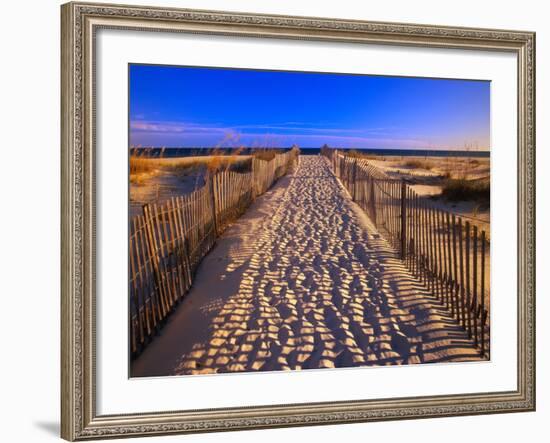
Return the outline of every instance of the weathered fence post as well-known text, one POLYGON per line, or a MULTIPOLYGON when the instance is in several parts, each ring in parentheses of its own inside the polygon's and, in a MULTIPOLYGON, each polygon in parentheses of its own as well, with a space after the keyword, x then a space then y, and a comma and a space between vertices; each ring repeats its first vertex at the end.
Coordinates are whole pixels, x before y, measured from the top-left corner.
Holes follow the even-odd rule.
POLYGON ((354 162, 352 178, 352 184, 353 188, 352 193, 352 197, 353 201, 356 201, 356 187, 357 167, 357 163, 358 159, 356 158, 355 157, 354 162))
POLYGON ((368 178, 368 182, 370 186, 369 193, 370 213, 370 217, 374 224, 377 225, 377 210, 376 206, 375 183, 375 179, 371 176, 369 177, 368 178))
POLYGON ((216 211, 216 202, 214 190, 214 177, 215 173, 210 173, 209 176, 209 191, 211 202, 212 210, 212 214, 214 229, 217 238, 218 234, 217 214, 216 211))
POLYGON ((481 314, 480 323, 481 355, 484 356, 486 343, 485 338, 485 324, 486 320, 485 309, 485 264, 486 242, 486 234, 484 229, 481 234, 481 272, 480 281, 481 285, 480 296, 481 297, 480 304, 480 310, 481 314))
POLYGON ((155 288, 158 292, 160 301, 159 310, 161 313, 160 318, 162 321, 169 309, 168 304, 168 296, 166 284, 161 267, 161 263, 157 244, 155 236, 154 225, 155 218, 151 211, 150 205, 147 204, 143 206, 145 221, 147 245, 148 244, 149 259, 153 269, 153 273, 155 281, 155 288))
POLYGON ((401 259, 405 260, 406 256, 406 221, 407 223, 406 216, 406 184, 405 180, 402 180, 401 185, 401 259))
POLYGON ((258 195, 258 168, 257 168, 259 160, 255 159, 257 158, 252 157, 252 199, 254 200, 258 195))

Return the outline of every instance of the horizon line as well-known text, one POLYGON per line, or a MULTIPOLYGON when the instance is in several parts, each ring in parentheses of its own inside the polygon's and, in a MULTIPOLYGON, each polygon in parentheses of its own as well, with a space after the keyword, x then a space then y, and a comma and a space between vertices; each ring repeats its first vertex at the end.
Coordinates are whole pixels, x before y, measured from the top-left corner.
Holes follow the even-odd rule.
MULTIPOLYGON (((245 145, 237 147, 209 146, 130 146, 129 149, 207 149, 236 149, 234 150, 243 149, 289 149, 295 146, 301 149, 320 149, 325 146, 297 146, 299 145, 281 146, 266 147, 258 146, 243 146, 245 145)), ((372 148, 350 147, 326 146, 330 149, 353 150, 388 150, 411 151, 450 151, 473 152, 491 152, 490 148, 485 149, 473 148, 372 148)))

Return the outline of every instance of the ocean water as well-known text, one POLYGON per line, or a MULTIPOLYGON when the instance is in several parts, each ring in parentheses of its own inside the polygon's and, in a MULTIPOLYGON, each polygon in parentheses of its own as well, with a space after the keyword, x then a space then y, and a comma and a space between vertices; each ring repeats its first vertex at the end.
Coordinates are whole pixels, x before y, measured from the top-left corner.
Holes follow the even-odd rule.
MULTIPOLYGON (((486 151, 447 150, 405 149, 382 149, 371 148, 367 149, 356 149, 366 154, 377 155, 394 156, 445 157, 466 157, 489 158, 490 152, 486 151)), ((161 157, 171 158, 195 156, 205 156, 210 155, 214 152, 218 153, 229 154, 235 152, 235 148, 192 147, 154 148, 131 148, 130 152, 133 154, 144 155, 148 157, 161 157)), ((301 155, 316 155, 321 152, 321 148, 300 148, 301 155)), ((260 151, 265 148, 244 148, 239 150, 240 155, 248 155, 255 151, 260 151)), ((284 151, 291 149, 287 147, 281 147, 279 148, 269 148, 284 151)), ((338 148, 339 150, 346 151, 352 149, 338 148)))

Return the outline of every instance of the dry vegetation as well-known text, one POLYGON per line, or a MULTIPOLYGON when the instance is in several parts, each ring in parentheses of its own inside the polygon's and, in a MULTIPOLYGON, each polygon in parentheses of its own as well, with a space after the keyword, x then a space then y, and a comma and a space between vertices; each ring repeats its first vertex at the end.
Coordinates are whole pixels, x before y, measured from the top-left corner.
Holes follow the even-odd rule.
POLYGON ((282 151, 277 149, 261 149, 254 151, 253 156, 256 159, 264 160, 265 161, 269 161, 273 159, 278 154, 282 153, 282 151))
POLYGON ((217 148, 210 150, 209 155, 173 158, 164 156, 165 150, 161 150, 160 155, 152 156, 152 151, 147 149, 139 150, 132 149, 129 161, 130 183, 136 185, 144 184, 150 179, 159 175, 170 174, 181 176, 209 174, 228 169, 235 172, 247 172, 251 170, 251 157, 267 161, 272 160, 277 154, 283 152, 279 149, 263 148, 257 150, 250 155, 243 154, 244 148, 236 148, 229 151, 217 148))
POLYGON ((146 179, 155 175, 159 167, 158 163, 156 158, 151 158, 145 155, 141 154, 132 153, 129 158, 129 173, 130 183, 135 184, 139 184, 146 180, 146 179))
POLYGON ((267 160, 274 157, 276 151, 272 149, 263 149, 251 154, 243 152, 243 149, 209 149, 206 155, 201 155, 205 150, 195 150, 188 152, 193 156, 185 157, 167 157, 166 153, 152 150, 144 149, 131 149, 129 162, 130 199, 130 214, 140 214, 143 203, 160 202, 173 196, 187 194, 202 187, 207 181, 209 176, 215 172, 227 170, 239 173, 246 173, 252 171, 252 160, 253 156, 267 160))
POLYGON ((353 149, 346 152, 346 155, 353 158, 369 159, 373 160, 375 159, 382 160, 385 158, 375 155, 371 154, 367 154, 354 149, 353 149))
POLYGON ((184 176, 203 173, 204 171, 213 172, 230 168, 233 170, 243 171, 250 167, 246 165, 250 162, 250 156, 241 155, 242 149, 236 149, 229 152, 224 152, 218 149, 211 150, 210 155, 204 156, 182 157, 172 158, 164 156, 164 148, 158 156, 150 156, 148 150, 144 150, 140 151, 132 150, 129 161, 130 182, 133 184, 141 184, 145 182, 149 179, 158 175, 166 173, 184 176))
POLYGON ((425 159, 415 158, 411 159, 409 159, 403 162, 402 166, 409 168, 417 169, 432 170, 434 167, 434 163, 425 159))
POLYGON ((350 150, 345 153, 351 157, 366 159, 373 166, 378 168, 391 178, 406 180, 415 192, 420 196, 430 199, 431 203, 440 209, 473 219, 480 229, 484 229, 489 233, 490 213, 490 159, 485 157, 439 156, 389 156, 366 154, 359 150, 350 150))
POLYGON ((454 179, 448 178, 443 182, 442 187, 441 196, 449 201, 475 201, 488 206, 490 201, 490 182, 487 180, 468 180, 465 178, 454 179))
POLYGON ((147 173, 152 171, 156 168, 152 160, 148 158, 135 155, 131 155, 129 165, 130 163, 130 176, 135 175, 143 173, 147 173))
POLYGON ((235 155, 211 155, 213 156, 198 157, 194 157, 188 161, 177 163, 171 167, 182 173, 187 174, 203 170, 207 171, 209 173, 214 173, 219 171, 228 170, 243 172, 249 168, 250 158, 249 156, 243 156, 239 157, 235 155))

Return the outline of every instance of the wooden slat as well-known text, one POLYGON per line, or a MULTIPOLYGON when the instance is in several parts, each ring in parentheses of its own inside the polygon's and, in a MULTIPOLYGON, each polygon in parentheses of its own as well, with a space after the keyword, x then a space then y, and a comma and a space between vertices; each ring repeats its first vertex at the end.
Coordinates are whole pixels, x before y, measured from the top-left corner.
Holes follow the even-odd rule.
POLYGON ((415 193, 415 217, 414 215, 415 223, 415 261, 416 275, 419 280, 422 280, 421 272, 420 253, 421 249, 420 228, 420 216, 419 199, 418 194, 415 193))
POLYGON ((176 287, 172 272, 169 253, 168 235, 166 217, 166 212, 165 208, 159 208, 158 204, 154 204, 153 207, 155 213, 157 224, 156 222, 157 233, 159 241, 159 246, 161 261, 161 265, 163 269, 163 275, 166 280, 166 284, 168 288, 168 299, 169 309, 173 306, 176 300, 176 287))
POLYGON ((457 249, 457 228, 455 215, 453 213, 452 218, 452 235, 453 245, 452 249, 453 265, 453 295, 455 299, 454 305, 456 310, 454 313, 460 321, 461 316, 459 307, 458 294, 456 289, 458 286, 458 272, 457 249))
POLYGON ((168 217, 170 229, 172 254, 175 260, 174 267, 175 265, 175 273, 178 293, 177 294, 177 299, 180 300, 186 291, 185 280, 183 266, 183 258, 181 252, 181 244, 182 238, 179 231, 176 216, 177 209, 176 208, 175 199, 172 197, 167 203, 169 208, 168 217))
POLYGON ((443 231, 441 216, 441 211, 437 209, 436 214, 436 223, 437 241, 437 245, 438 253, 437 251, 438 285, 438 289, 440 300, 448 306, 447 301, 445 298, 444 281, 444 256, 443 258, 444 244, 443 231))
POLYGON ((452 304, 451 299, 450 287, 451 275, 451 258, 450 245, 451 243, 449 227, 449 213, 443 213, 442 216, 443 234, 443 238, 444 242, 443 245, 445 273, 444 276, 446 299, 446 304, 447 308, 451 308, 452 304))
POLYGON ((473 312, 473 319, 474 341, 475 345, 477 346, 479 342, 478 333, 478 317, 477 313, 478 309, 478 300, 477 296, 478 292, 478 250, 478 229, 475 224, 473 227, 473 290, 471 312, 473 312))
POLYGON ((427 261, 428 238, 427 231, 426 208, 425 201, 421 199, 421 213, 422 243, 421 241, 422 247, 422 259, 423 279, 424 283, 429 287, 429 281, 427 261))
POLYGON ((459 276, 460 298, 460 307, 461 311, 462 323, 463 328, 466 328, 465 298, 464 265, 464 249, 463 234, 462 219, 458 217, 458 230, 459 252, 459 268, 460 272, 459 276))
POLYGON ((425 221, 426 225, 427 243, 427 252, 426 252, 429 271, 428 275, 429 277, 429 283, 428 287, 433 293, 434 289, 433 266, 433 246, 432 231, 433 231, 431 223, 431 215, 432 211, 428 208, 426 203, 425 208, 425 213, 426 217, 425 221))
POLYGON ((471 307, 471 302, 470 298, 471 292, 471 286, 470 282, 471 274, 471 268, 470 264, 471 260, 470 247, 470 225, 469 221, 466 221, 465 226, 465 294, 465 298, 467 321, 467 329, 469 338, 473 337, 472 336, 472 330, 471 307))
POLYGON ((466 254, 465 258, 466 264, 466 287, 465 289, 466 293, 466 297, 465 301, 466 305, 467 323, 468 333, 468 337, 472 339, 472 322, 471 299, 471 286, 470 282, 471 274, 470 263, 471 259, 470 248, 470 222, 466 220, 466 230, 465 234, 466 242, 466 254))
MULTIPOLYGON (((132 315, 132 308, 130 310, 130 334, 131 350, 133 353, 137 352, 138 335, 142 334, 141 326, 139 323, 139 314, 140 306, 137 293, 138 291, 136 279, 139 271, 136 266, 135 249, 135 235, 131 235, 129 241, 130 271, 130 306, 133 307, 134 315, 132 315)), ((134 234, 136 231, 134 222, 134 224, 134 234)))
POLYGON ((143 216, 137 216, 135 219, 137 229, 136 234, 137 242, 136 261, 139 271, 139 276, 138 283, 142 292, 143 307, 145 315, 145 320, 147 336, 150 336, 155 323, 155 316, 152 297, 154 293, 153 280, 154 278, 152 274, 149 270, 145 260, 147 256, 146 249, 145 229, 144 225, 143 216))
POLYGON ((159 256, 157 242, 155 235, 155 230, 153 226, 154 222, 154 216, 149 205, 144 205, 144 213, 146 218, 147 240, 149 256, 149 259, 153 269, 156 281, 156 285, 160 294, 160 317, 162 320, 168 311, 168 307, 165 283, 161 273, 159 256))
POLYGON ((481 298, 480 303, 481 319, 480 323, 481 331, 480 337, 481 341, 481 355, 484 356, 485 354, 485 296, 485 257, 486 249, 485 251, 486 240, 486 236, 485 231, 482 231, 481 236, 481 292, 480 296, 481 298))
POLYGON ((191 281, 190 262, 188 252, 188 242, 186 233, 184 228, 183 219, 183 207, 181 198, 175 198, 175 213, 176 229, 178 230, 178 234, 179 240, 181 244, 182 266, 183 270, 183 277, 185 284, 185 290, 187 291, 191 285, 191 281))
POLYGON ((145 270, 144 281, 147 287, 147 298, 149 301, 151 320, 151 327, 156 329, 161 317, 161 308, 160 291, 151 260, 152 255, 147 238, 147 222, 144 216, 138 216, 138 223, 140 226, 141 248, 140 248, 142 263, 145 270))

